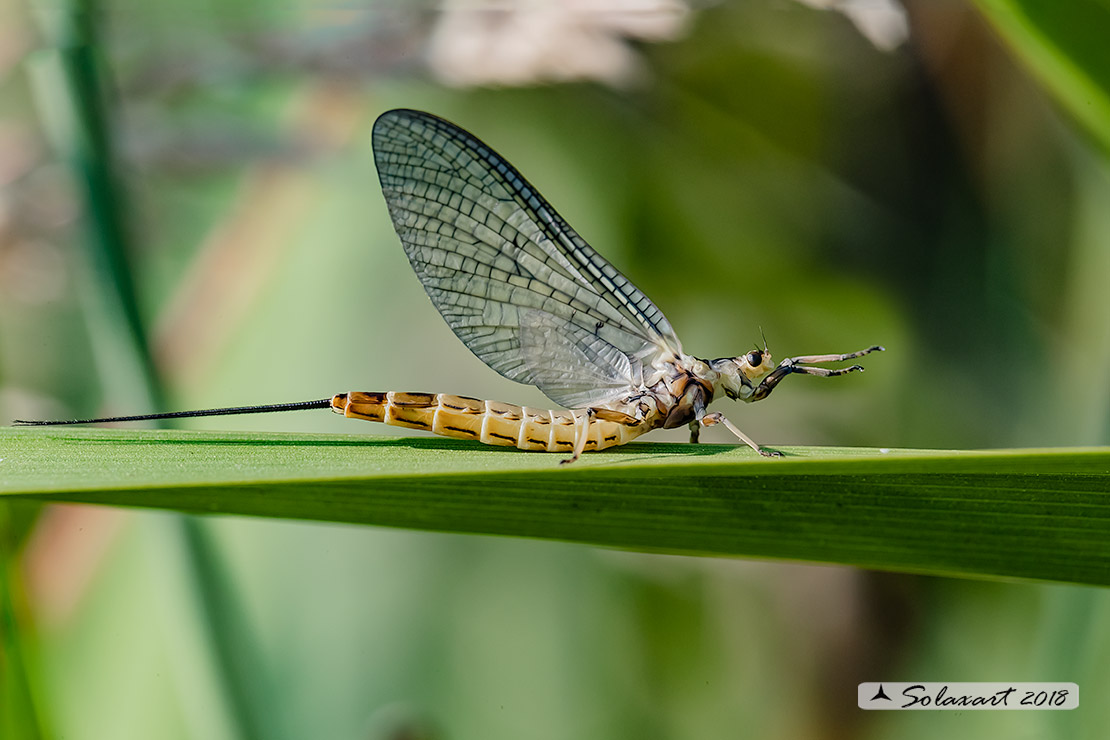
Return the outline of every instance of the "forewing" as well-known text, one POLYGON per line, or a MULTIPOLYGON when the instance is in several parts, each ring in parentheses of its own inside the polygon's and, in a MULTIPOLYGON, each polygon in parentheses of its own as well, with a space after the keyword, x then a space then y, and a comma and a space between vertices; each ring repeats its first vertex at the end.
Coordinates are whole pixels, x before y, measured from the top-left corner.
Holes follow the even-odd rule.
POLYGON ((451 123, 422 112, 393 109, 376 121, 373 136, 376 164, 389 211, 408 258, 430 298, 455 333, 486 364, 508 378, 537 386, 556 402, 571 407, 590 405, 619 395, 638 383, 640 362, 681 353, 681 346, 665 316, 650 300, 576 234, 535 189, 510 164, 482 142, 451 123))

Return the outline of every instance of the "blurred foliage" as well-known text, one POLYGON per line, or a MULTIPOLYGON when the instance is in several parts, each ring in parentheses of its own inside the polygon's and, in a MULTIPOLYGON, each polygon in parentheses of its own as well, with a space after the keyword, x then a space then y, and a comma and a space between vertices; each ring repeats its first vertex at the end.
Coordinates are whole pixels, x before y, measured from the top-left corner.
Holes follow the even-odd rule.
MULTIPOLYGON (((0 0, 0 417, 25 418, 141 412, 164 392, 172 408, 307 399, 351 389, 441 390, 541 405, 543 396, 498 378, 462 348, 429 305, 395 241, 374 175, 368 130, 377 113, 396 105, 428 109, 477 133, 514 162, 576 228, 660 304, 692 353, 730 355, 766 334, 777 356, 885 344, 889 350, 849 383, 794 382, 766 402, 731 413, 749 434, 769 443, 961 448, 1110 443, 1109 170, 1106 155, 1106 4, 987 0, 907 2, 910 40, 891 52, 873 48, 847 16, 786 2, 725 2, 691 12, 677 41, 627 45, 609 26, 567 55, 631 49, 639 70, 617 87, 585 81, 522 88, 448 89, 428 73, 426 50, 442 41, 441 15, 432 5, 127 2, 77 5, 96 34, 86 53, 103 75, 72 89, 56 24, 68 22, 66 5, 0 0), (109 229, 88 202, 88 166, 111 169, 121 217, 114 288, 87 247, 109 229), (93 84, 108 147, 77 148, 71 108, 93 84), (119 277, 134 283, 133 309, 122 296, 119 277)), ((707 737, 742 731, 764 738, 934 737, 939 730, 986 738, 1029 732, 1030 713, 860 715, 854 705, 856 682, 878 679, 1077 680, 1087 697, 1106 692, 1108 601, 1102 590, 890 576, 840 569, 620 554, 562 545, 274 522, 204 521, 200 538, 174 516, 63 508, 13 514, 14 536, 5 535, 6 593, 14 593, 21 652, 3 652, 5 714, 26 699, 12 736, 116 737, 239 737, 253 726, 268 737, 707 737), (218 642, 245 634, 246 692, 218 642)), ((195 421, 194 427, 349 432, 351 423, 325 414, 195 421)), ((1077 712, 1037 714, 1038 737, 1100 737, 1107 711, 1086 701, 1077 712)), ((541 48, 519 33, 515 49, 541 48)))

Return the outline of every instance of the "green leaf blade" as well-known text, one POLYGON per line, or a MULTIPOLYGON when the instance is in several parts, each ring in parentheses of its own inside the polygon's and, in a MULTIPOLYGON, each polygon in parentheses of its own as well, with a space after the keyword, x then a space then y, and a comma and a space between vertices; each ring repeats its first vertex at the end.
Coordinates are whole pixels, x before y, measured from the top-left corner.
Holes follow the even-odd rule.
POLYGON ((561 457, 431 438, 378 438, 355 435, 298 435, 207 432, 71 429, 63 430, 0 430, 0 494, 63 502, 84 502, 193 512, 278 517, 479 534, 542 538, 653 552, 767 558, 843 564, 895 571, 991 578, 1016 578, 1110 585, 1110 448, 976 451, 889 451, 837 448, 782 448, 786 458, 764 460, 745 448, 721 445, 634 444, 609 452, 589 454, 573 466, 559 466, 561 457))

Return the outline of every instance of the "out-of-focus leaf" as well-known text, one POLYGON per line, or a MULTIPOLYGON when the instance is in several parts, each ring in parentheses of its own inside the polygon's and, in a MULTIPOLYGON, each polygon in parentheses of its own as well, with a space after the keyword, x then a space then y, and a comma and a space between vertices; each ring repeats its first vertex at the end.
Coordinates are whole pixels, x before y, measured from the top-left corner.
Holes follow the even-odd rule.
POLYGON ((1110 153, 1110 65, 1107 61, 1107 40, 1110 36, 1110 5, 1104 0, 1069 0, 1065 2, 1050 0, 975 0, 977 5, 1006 41, 1072 115, 1090 131, 1106 150, 1110 153))

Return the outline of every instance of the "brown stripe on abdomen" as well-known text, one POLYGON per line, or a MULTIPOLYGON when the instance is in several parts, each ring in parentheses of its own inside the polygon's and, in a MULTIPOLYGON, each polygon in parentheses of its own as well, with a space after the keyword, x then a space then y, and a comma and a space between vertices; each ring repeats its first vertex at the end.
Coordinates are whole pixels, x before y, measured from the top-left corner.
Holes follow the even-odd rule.
POLYGON ((332 410, 349 418, 359 418, 374 421, 384 422, 387 400, 387 393, 352 392, 345 394, 340 394, 333 397, 331 404, 332 410))
POLYGON ((485 412, 485 402, 479 399, 443 394, 439 394, 438 409, 432 431, 440 435, 462 439, 482 441, 482 424, 485 412))

